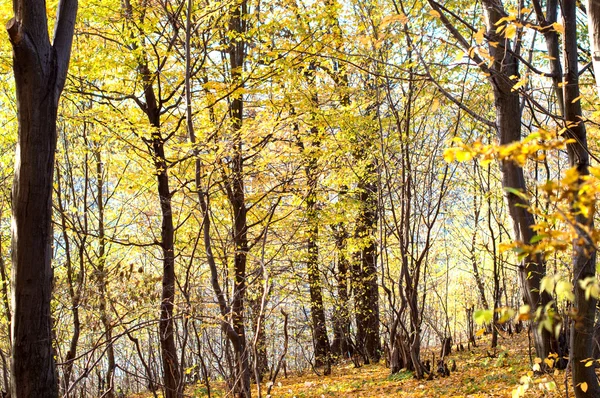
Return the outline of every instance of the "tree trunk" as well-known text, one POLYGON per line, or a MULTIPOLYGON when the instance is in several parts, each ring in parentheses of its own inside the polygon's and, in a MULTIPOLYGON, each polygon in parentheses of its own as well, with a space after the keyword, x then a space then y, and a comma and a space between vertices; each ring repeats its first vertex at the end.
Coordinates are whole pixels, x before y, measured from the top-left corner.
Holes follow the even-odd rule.
MULTIPOLYGON (((244 308, 246 288, 245 282, 248 247, 247 230, 247 212, 244 195, 243 162, 241 130, 243 119, 243 99, 239 95, 233 99, 229 111, 233 130, 236 134, 235 151, 230 174, 225 184, 228 198, 233 210, 234 225, 232 231, 235 246, 234 263, 234 297, 232 305, 228 305, 225 295, 220 285, 217 266, 213 252, 210 234, 211 229, 209 209, 209 191, 202 188, 202 165, 197 144, 192 111, 192 87, 191 78, 192 68, 191 39, 192 25, 191 20, 192 0, 187 0, 186 32, 185 39, 186 46, 185 55, 185 87, 187 130, 195 157, 195 182, 199 206, 203 216, 203 238, 207 261, 211 274, 210 281, 217 300, 222 318, 221 327, 233 347, 235 355, 235 364, 231 364, 231 379, 227 381, 232 393, 235 397, 247 398, 251 397, 250 380, 250 370, 244 322, 244 308)), ((245 56, 244 42, 240 39, 230 46, 229 52, 232 80, 240 82, 245 56)), ((239 34, 245 30, 243 18, 246 14, 246 3, 242 2, 232 9, 229 29, 239 34)))
MULTIPOLYGON (((512 90, 514 83, 509 77, 519 75, 518 61, 511 51, 510 42, 496 33, 498 21, 506 15, 501 2, 493 0, 487 0, 483 2, 487 28, 487 33, 490 41, 499 41, 497 46, 489 46, 490 55, 494 58, 493 70, 498 73, 490 75, 489 80, 493 90, 495 101, 497 131, 500 145, 506 145, 521 140, 521 115, 519 93, 512 90)), ((539 293, 540 283, 546 272, 545 263, 541 255, 531 254, 526 257, 519 268, 524 294, 524 301, 534 310, 539 307, 543 308, 552 300, 547 292, 539 293)), ((521 197, 507 191, 505 195, 514 230, 514 239, 528 244, 535 235, 533 228, 535 221, 533 216, 528 210, 529 203, 521 197)), ((510 160, 501 161, 502 184, 503 188, 512 188, 526 193, 526 186, 523 170, 518 164, 510 160)), ((545 358, 552 352, 557 352, 556 339, 544 328, 540 333, 538 328, 534 326, 533 333, 537 357, 545 358)))
POLYGON ((165 398, 178 398, 183 396, 183 382, 181 377, 174 336, 174 321, 173 317, 175 292, 174 247, 174 230, 171 199, 167 172, 168 168, 165 157, 164 148, 164 142, 160 134, 159 125, 153 125, 157 130, 153 131, 152 144, 158 183, 158 191, 162 216, 161 239, 161 246, 163 254, 163 270, 160 320, 159 324, 161 355, 164 374, 165 398))
MULTIPOLYGON (((251 397, 250 381, 251 375, 249 361, 249 351, 247 347, 244 319, 244 313, 246 290, 246 277, 247 255, 249 250, 248 241, 247 210, 245 201, 243 144, 241 134, 243 119, 244 103, 242 95, 238 93, 233 96, 229 110, 234 138, 232 160, 229 180, 227 184, 228 198, 233 211, 233 241, 235 246, 234 263, 234 283, 231 313, 233 327, 238 339, 238 344, 234 346, 237 364, 236 389, 235 393, 242 397, 251 397)), ((246 33, 247 4, 246 0, 242 0, 232 6, 229 24, 229 31, 236 35, 229 48, 229 56, 231 71, 231 80, 233 84, 243 86, 242 70, 244 66, 246 53, 245 42, 241 36, 246 33)))
POLYGON ((566 73, 563 87, 565 103, 565 120, 567 129, 567 137, 574 139, 574 143, 568 144, 567 149, 570 165, 576 169, 580 177, 577 182, 577 186, 574 191, 572 214, 575 218, 577 235, 573 241, 574 309, 575 314, 571 324, 571 340, 570 361, 572 368, 574 390, 577 398, 600 396, 600 386, 597 379, 594 366, 585 366, 593 358, 593 341, 596 307, 596 300, 592 296, 586 298, 585 289, 579 284, 587 278, 595 278, 596 250, 588 232, 594 228, 593 211, 587 216, 577 209, 579 197, 579 186, 584 183, 583 177, 589 175, 589 159, 586 130, 582 117, 579 95, 576 0, 565 0, 562 4, 565 30, 564 39, 564 53, 566 69, 566 73), (586 391, 580 387, 582 383, 587 383, 586 391))
MULTIPOLYGON (((308 192, 306 201, 307 221, 308 225, 307 238, 307 267, 310 296, 311 315, 313 330, 313 339, 315 355, 315 367, 324 367, 324 375, 330 374, 331 370, 330 357, 330 347, 326 327, 326 322, 321 285, 321 278, 319 270, 318 257, 318 228, 316 190, 317 186, 317 177, 316 172, 317 162, 312 153, 305 170, 307 177, 308 192)), ((316 134, 314 127, 312 133, 316 134)))
POLYGON ((377 186, 375 180, 375 166, 372 160, 366 167, 365 172, 358 184, 360 208, 360 213, 357 221, 356 238, 361 240, 360 247, 354 266, 353 283, 355 291, 357 335, 356 340, 360 351, 365 353, 366 357, 371 361, 378 362, 381 357, 381 343, 379 337, 379 299, 377 277, 377 248, 374 234, 376 230, 377 214, 377 186))
POLYGON ((15 77, 19 128, 12 198, 13 217, 12 222, 12 315, 11 396, 15 398, 26 397, 57 397, 58 387, 52 343, 52 324, 50 306, 53 278, 51 263, 52 253, 52 197, 54 164, 56 144, 56 123, 59 98, 65 82, 70 56, 77 5, 76 0, 62 0, 59 4, 59 11, 55 27, 53 45, 50 44, 45 2, 14 0, 15 17, 8 22, 7 28, 13 51, 13 68, 15 77))
MULTIPOLYGON (((161 235, 160 246, 162 250, 163 260, 162 291, 161 296, 159 330, 159 336, 165 394, 165 398, 182 398, 184 385, 180 369, 175 342, 174 333, 175 267, 174 236, 174 228, 172 208, 172 196, 169 186, 169 179, 168 175, 169 167, 165 154, 165 140, 162 135, 161 128, 161 98, 157 98, 154 86, 155 76, 149 69, 145 54, 138 57, 137 70, 141 78, 143 85, 145 103, 139 106, 145 114, 152 129, 150 138, 144 140, 152 156, 157 180, 159 201, 161 212, 161 235)), ((129 0, 123 0, 122 5, 126 20, 130 24, 135 25, 133 18, 133 8, 129 0)), ((139 34, 144 34, 144 30, 140 30, 139 34)), ((134 49, 138 49, 136 45, 134 49)))
POLYGON ((104 221, 104 177, 102 157, 100 148, 96 148, 94 153, 96 164, 96 177, 98 220, 98 262, 96 275, 99 299, 99 306, 100 318, 104 328, 105 335, 107 345, 106 350, 108 363, 107 370, 104 380, 104 389, 102 392, 106 398, 113 398, 115 394, 113 382, 113 376, 116 365, 115 360, 114 348, 112 338, 112 327, 107 307, 109 301, 107 285, 106 254, 106 241, 104 221))
MULTIPOLYGON (((299 137, 297 137, 299 146, 304 153, 305 161, 304 169, 307 187, 306 200, 307 245, 306 262, 310 297, 311 315, 313 334, 313 342, 315 358, 315 367, 324 367, 324 374, 328 375, 331 371, 331 349, 327 333, 325 312, 322 294, 321 279, 319 267, 319 252, 318 241, 319 229, 317 193, 319 172, 316 154, 320 146, 319 129, 314 125, 309 129, 308 145, 299 137)), ((304 74, 312 91, 311 96, 312 107, 318 108, 319 104, 318 97, 315 90, 315 75, 316 67, 314 63, 310 63, 304 74)), ((296 134, 298 134, 298 125, 294 126, 296 134)), ((316 121, 313 115, 312 122, 316 121)))
MULTIPOLYGON (((350 265, 345 253, 347 237, 344 223, 339 223, 335 228, 335 242, 338 259, 337 264, 337 273, 336 277, 338 296, 336 306, 333 317, 333 330, 334 338, 331 347, 332 354, 341 358, 348 358, 352 356, 353 352, 350 331, 350 319, 348 305, 349 300, 348 291, 348 278, 350 265)), ((342 196, 345 192, 344 188, 340 194, 342 196)))

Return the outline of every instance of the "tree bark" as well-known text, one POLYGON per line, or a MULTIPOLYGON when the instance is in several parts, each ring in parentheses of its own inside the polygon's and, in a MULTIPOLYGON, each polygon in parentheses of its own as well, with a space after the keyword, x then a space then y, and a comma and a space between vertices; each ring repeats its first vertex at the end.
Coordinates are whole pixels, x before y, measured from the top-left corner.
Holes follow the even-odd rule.
MULTIPOLYGON (((353 351, 350 333, 350 327, 351 325, 348 304, 349 300, 348 289, 348 281, 350 265, 345 253, 346 247, 346 242, 348 238, 344 223, 340 223, 335 226, 335 242, 338 259, 337 264, 337 276, 336 274, 338 295, 336 309, 333 316, 333 330, 334 338, 331 344, 331 351, 334 356, 345 358, 351 357, 353 351)), ((340 194, 341 197, 346 191, 345 187, 340 194)))
MULTIPOLYGON (((165 154, 165 141, 161 129, 162 98, 157 97, 154 87, 155 74, 150 71, 146 58, 147 54, 143 52, 137 59, 137 69, 142 81, 144 103, 137 103, 145 114, 152 130, 149 138, 143 139, 152 155, 155 170, 161 215, 161 238, 159 244, 162 251, 163 259, 162 291, 161 296, 159 328, 160 351, 163 368, 163 375, 165 398, 182 398, 184 385, 175 344, 174 329, 175 269, 174 226, 172 208, 172 195, 169 185, 169 166, 165 154)), ((133 9, 129 0, 124 0, 122 5, 127 23, 136 26, 133 16, 133 9)), ((140 28, 139 35, 145 35, 144 31, 140 28)))
MULTIPOLYGON (((235 246, 234 261, 234 285, 231 309, 232 325, 238 339, 238 346, 234 345, 238 371, 235 393, 242 397, 251 397, 250 382, 251 375, 244 320, 246 285, 246 277, 247 255, 249 250, 248 241, 247 210, 245 198, 243 144, 241 134, 243 119, 244 103, 242 95, 238 93, 233 96, 229 110, 234 138, 233 152, 229 179, 226 184, 228 197, 233 213, 233 241, 235 246)), ((232 83, 238 86, 243 86, 243 80, 242 71, 244 66, 246 53, 246 44, 242 36, 246 33, 247 4, 246 0, 241 0, 233 5, 230 11, 229 30, 234 35, 229 48, 229 57, 232 83)))
POLYGON ((377 278, 377 247, 374 235, 376 231, 377 213, 377 185, 375 179, 376 168, 374 163, 371 159, 365 169, 365 175, 361 176, 358 184, 360 209, 355 235, 357 239, 361 240, 360 247, 355 260, 353 276, 353 283, 355 291, 357 333, 356 339, 359 350, 364 352, 369 361, 378 362, 381 357, 381 343, 379 337, 379 298, 377 278))
MULTIPOLYGON (((499 41, 497 46, 489 46, 490 55, 495 59, 492 68, 494 72, 488 77, 493 90, 495 101, 497 130, 500 145, 506 145, 521 140, 521 115, 519 93, 512 90, 514 83, 509 76, 519 76, 518 61, 510 47, 510 42, 496 33, 498 21, 506 15, 501 0, 485 0, 483 2, 488 36, 490 41, 499 41)), ((540 283, 546 272, 545 262, 541 255, 531 254, 524 259, 519 268, 524 294, 524 300, 533 310, 539 307, 544 308, 552 299, 547 292, 539 293, 540 283)), ((535 221, 533 216, 528 210, 529 202, 514 193, 506 191, 506 200, 508 204, 509 214, 513 222, 514 239, 528 244, 535 235, 533 228, 535 221)), ((503 188, 512 188, 523 192, 527 191, 523 170, 518 164, 510 160, 501 161, 502 184, 503 188)), ((544 328, 540 333, 535 326, 533 334, 537 357, 545 358, 552 352, 557 352, 556 339, 544 328)))
POLYGON ((97 147, 94 152, 96 164, 96 177, 97 199, 96 203, 98 211, 98 262, 96 276, 99 299, 99 306, 100 318, 103 325, 106 338, 107 367, 107 371, 104 380, 104 385, 103 396, 107 398, 113 398, 115 394, 113 382, 113 376, 116 366, 113 342, 112 339, 112 327, 110 317, 107 309, 109 301, 107 285, 106 254, 106 241, 104 219, 104 174, 101 149, 97 147))
POLYGON ((317 209, 316 190, 317 184, 316 167, 317 159, 311 158, 305 168, 307 177, 308 191, 306 202, 306 208, 308 221, 307 240, 307 267, 310 296, 311 314, 313 329, 313 339, 315 355, 315 367, 324 367, 324 374, 330 374, 331 370, 330 346, 326 328, 326 322, 323 299, 322 298, 321 279, 318 262, 318 230, 317 209))
POLYGON ((594 366, 586 366, 587 362, 593 359, 593 339, 596 309, 596 299, 592 297, 586 298, 585 291, 578 282, 595 277, 596 254, 595 247, 588 232, 594 228, 593 212, 588 216, 577 209, 579 197, 579 188, 583 182, 583 177, 589 175, 589 159, 586 129, 583 122, 579 94, 576 0, 565 0, 562 4, 565 31, 564 38, 564 52, 566 71, 563 87, 565 103, 565 121, 567 129, 567 137, 576 141, 567 145, 570 166, 576 168, 579 175, 577 186, 574 190, 573 205, 571 212, 574 217, 577 234, 573 241, 574 305, 575 314, 571 323, 570 344, 570 361, 572 368, 574 390, 577 398, 600 396, 600 386, 597 379, 594 366), (586 391, 580 387, 582 383, 587 383, 586 391))
POLYGON ((52 253, 52 199, 54 164, 57 134, 56 122, 59 99, 65 82, 71 51, 78 0, 63 0, 59 2, 53 44, 49 40, 45 2, 30 0, 14 0, 15 17, 8 22, 7 29, 13 49, 13 67, 16 85, 18 122, 19 126, 12 199, 13 218, 12 223, 12 315, 11 396, 16 398, 23 397, 57 397, 58 387, 52 344, 52 324, 50 306, 53 278, 51 263, 52 253))

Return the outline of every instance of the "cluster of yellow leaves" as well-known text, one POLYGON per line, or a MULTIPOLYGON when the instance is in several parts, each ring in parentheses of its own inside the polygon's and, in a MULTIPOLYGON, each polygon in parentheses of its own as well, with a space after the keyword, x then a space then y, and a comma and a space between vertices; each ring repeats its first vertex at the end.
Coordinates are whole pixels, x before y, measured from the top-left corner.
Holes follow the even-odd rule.
POLYGON ((522 166, 530 159, 538 161, 542 161, 545 157, 544 152, 550 150, 564 149, 567 144, 572 141, 564 138, 560 135, 562 131, 557 133, 541 129, 529 135, 524 139, 504 145, 490 144, 484 144, 480 138, 469 144, 463 142, 460 138, 453 138, 454 146, 446 149, 444 153, 444 160, 447 162, 457 161, 462 162, 469 161, 476 157, 481 161, 482 166, 485 166, 494 160, 507 161, 512 161, 522 166))
POLYGON ((558 392, 556 382, 554 378, 560 376, 560 371, 556 370, 551 374, 548 372, 539 377, 534 376, 542 371, 542 363, 547 371, 553 369, 555 364, 559 358, 558 354, 554 353, 550 353, 547 358, 542 359, 538 357, 534 358, 534 363, 531 370, 526 371, 528 372, 519 379, 520 385, 512 391, 512 398, 518 398, 523 397, 527 391, 529 389, 533 386, 537 385, 538 389, 543 392, 545 397, 549 393, 554 392, 558 392))

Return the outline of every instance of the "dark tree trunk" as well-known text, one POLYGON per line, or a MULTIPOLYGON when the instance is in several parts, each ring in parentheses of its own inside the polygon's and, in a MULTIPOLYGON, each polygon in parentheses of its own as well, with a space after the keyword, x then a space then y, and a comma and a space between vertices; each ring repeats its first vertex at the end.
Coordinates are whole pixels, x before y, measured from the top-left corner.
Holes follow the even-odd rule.
MULTIPOLYGON (((213 252, 210 234, 211 229, 209 208, 209 191, 202 188, 202 167, 193 123, 191 75, 192 71, 191 38, 191 16, 192 2, 187 0, 188 17, 186 23, 186 65, 185 86, 187 131, 196 157, 195 164, 195 182, 199 204, 203 217, 203 237, 207 260, 211 274, 210 281, 217 300, 222 318, 221 327, 234 351, 235 363, 231 364, 231 379, 227 381, 235 398, 247 398, 251 397, 250 380, 251 376, 244 322, 244 311, 246 296, 246 272, 247 254, 249 249, 247 234, 247 212, 244 193, 244 174, 241 131, 244 105, 242 97, 238 95, 233 98, 228 112, 232 122, 232 129, 235 134, 233 161, 225 185, 227 196, 233 211, 234 224, 231 230, 235 246, 234 263, 234 287, 232 305, 228 305, 225 295, 220 285, 217 266, 213 252)), ((229 52, 231 71, 231 80, 243 87, 241 74, 245 58, 245 40, 237 40, 230 45, 229 52)), ((244 0, 230 8, 229 30, 240 35, 246 30, 245 19, 247 12, 247 5, 244 0)))
POLYGON ((562 70, 559 46, 559 36, 553 24, 557 22, 558 8, 558 0, 548 0, 546 6, 546 13, 544 14, 539 0, 534 0, 532 3, 536 14, 539 25, 544 29, 542 31, 545 38, 548 55, 550 70, 552 77, 553 85, 561 115, 564 115, 564 99, 562 90, 560 84, 562 81, 562 70))
POLYGON ((355 235, 361 242, 361 247, 356 256, 353 275, 353 285, 355 293, 357 333, 356 340, 359 351, 364 352, 370 361, 378 362, 381 357, 381 343, 379 337, 379 299, 377 277, 377 249, 374 235, 376 231, 377 213, 377 187, 375 177, 375 165, 371 160, 365 169, 365 174, 358 183, 360 208, 355 235))
MULTIPOLYGON (((315 367, 324 367, 324 374, 328 375, 331 371, 331 364, 329 339, 327 334, 325 313, 322 295, 321 280, 318 261, 318 228, 316 191, 317 187, 317 161, 312 154, 305 169, 307 178, 308 192, 306 202, 307 221, 308 225, 307 238, 307 267, 310 296, 311 315, 313 330, 313 339, 315 355, 315 367)), ((316 130, 312 132, 316 135, 316 130)))
MULTIPOLYGON (((160 351, 163 368, 163 378, 165 398, 179 398, 183 396, 184 384, 180 369, 175 342, 174 331, 175 269, 174 234, 174 227, 172 209, 172 196, 169 186, 169 165, 165 156, 165 140, 161 131, 161 124, 162 98, 157 98, 154 86, 155 74, 150 71, 145 53, 138 58, 137 70, 141 78, 143 85, 145 103, 139 105, 145 114, 152 129, 150 137, 144 140, 152 156, 157 180, 159 201, 161 210, 161 234, 160 247, 162 251, 163 259, 162 291, 161 296, 159 328, 160 351)), ((124 0, 122 4, 126 20, 130 25, 135 26, 133 18, 133 9, 129 0, 124 0)), ((145 34, 144 30, 140 30, 140 34, 145 34)))
MULTIPOLYGON (((242 397, 251 397, 250 382, 251 375, 244 320, 244 308, 246 292, 246 275, 247 255, 249 250, 248 241, 247 211, 245 199, 244 184, 244 162, 241 133, 243 119, 244 103, 241 94, 236 94, 233 99, 229 110, 234 136, 234 150, 229 179, 227 185, 228 198, 233 211, 233 239, 235 247, 234 262, 234 285, 231 312, 233 328, 238 337, 238 344, 234 346, 237 365, 236 388, 235 393, 242 397)), ((229 30, 241 39, 232 41, 229 48, 229 55, 232 84, 243 86, 242 72, 245 60, 245 41, 240 38, 246 32, 247 2, 243 0, 234 5, 230 11, 229 30)))
MULTIPOLYGON (((71 243, 68 231, 66 212, 66 208, 70 206, 68 202, 63 203, 63 199, 61 193, 63 189, 60 170, 59 168, 56 176, 56 186, 58 208, 60 213, 60 222, 61 230, 64 242, 65 262, 67 277, 68 290, 71 301, 71 313, 73 325, 73 331, 67 353, 64 359, 65 362, 62 383, 64 396, 69 398, 69 387, 75 358, 76 358, 79 339, 81 331, 81 325, 79 311, 81 296, 81 289, 83 284, 85 256, 85 248, 87 233, 87 210, 88 168, 87 155, 84 161, 85 175, 83 201, 84 215, 82 235, 81 241, 78 244, 79 260, 79 273, 75 279, 71 250, 71 243)), ((65 162, 68 167, 69 162, 68 160, 65 162)))
MULTIPOLYGON (((483 2, 489 38, 490 41, 498 41, 498 46, 489 46, 490 54, 494 58, 493 71, 489 78, 494 93, 496 112, 496 123, 500 145, 506 145, 521 140, 521 115, 519 95, 518 91, 512 90, 514 83, 509 77, 519 75, 518 61, 511 51, 510 47, 510 41, 506 40, 496 32, 498 21, 506 15, 501 2, 496 0, 487 0, 483 2)), ((552 301, 550 295, 546 292, 539 294, 540 283, 546 272, 545 263, 541 255, 533 254, 526 257, 519 268, 524 294, 524 300, 533 310, 541 306, 543 308, 552 301)), ((510 216, 513 222, 514 232, 514 240, 529 243, 535 234, 533 227, 535 223, 534 217, 528 210, 528 202, 519 196, 507 191, 506 196, 510 216)), ((526 192, 526 185, 523 170, 517 163, 509 160, 501 161, 502 187, 526 192)), ((545 328, 539 333, 539 328, 533 327, 533 333, 537 357, 545 358, 552 352, 557 352, 556 340, 545 328)))
MULTIPOLYGON (((348 305, 349 300, 348 289, 348 281, 350 265, 345 253, 348 234, 343 223, 339 223, 335 228, 335 242, 338 259, 337 264, 337 273, 336 278, 338 295, 336 306, 333 317, 333 330, 334 338, 331 345, 332 354, 338 357, 346 358, 350 358, 353 353, 352 343, 350 333, 350 317, 348 305)), ((342 190, 341 196, 345 193, 345 189, 342 190)))
MULTIPOLYGON (((519 141, 521 137, 521 110, 518 90, 512 90, 515 83, 510 77, 519 75, 518 60, 511 46, 511 41, 497 31, 501 18, 507 16, 501 0, 482 0, 487 31, 486 37, 490 44, 488 49, 495 62, 490 66, 475 54, 470 52, 472 58, 487 75, 494 94, 496 113, 496 128, 500 144, 505 145, 519 141)), ((531 254, 523 260, 519 268, 524 294, 524 301, 534 310, 539 307, 543 308, 552 301, 550 295, 546 292, 539 294, 540 282, 547 272, 543 256, 531 254)), ((533 216, 528 210, 528 202, 519 196, 507 191, 506 198, 514 229, 514 240, 528 244, 535 235, 533 228, 535 221, 533 216)), ((526 192, 526 185, 522 168, 515 162, 508 160, 501 162, 502 186, 526 192)), ((545 358, 552 352, 557 352, 556 339, 544 328, 540 333, 538 328, 534 326, 533 331, 537 357, 545 358)), ((429 0, 431 7, 437 11, 443 24, 467 52, 470 47, 469 43, 446 17, 444 12, 435 1, 429 0)))
POLYGON ((51 263, 52 253, 52 197, 54 164, 56 144, 56 122, 59 99, 65 82, 70 56, 77 5, 77 0, 62 0, 59 4, 59 11, 52 46, 49 38, 45 2, 29 0, 14 0, 15 17, 8 22, 7 28, 13 51, 13 65, 16 87, 19 130, 12 198, 13 219, 12 230, 12 291, 13 317, 12 322, 11 397, 57 397, 58 387, 52 344, 52 324, 50 306, 53 278, 51 263))
MULTIPOLYGON (((315 126, 311 126, 307 140, 308 145, 297 135, 298 145, 303 152, 305 164, 304 169, 307 187, 306 200, 306 229, 307 243, 306 263, 310 297, 311 317, 313 333, 313 342, 315 357, 315 367, 323 367, 325 375, 331 374, 331 348, 327 333, 325 312, 322 294, 322 285, 319 267, 319 252, 318 241, 319 229, 317 192, 319 175, 317 153, 320 146, 319 129, 315 126)), ((311 96, 312 107, 318 108, 319 104, 318 97, 315 91, 315 76, 316 66, 312 62, 305 72, 305 76, 312 91, 311 96)), ((298 126, 294 125, 295 133, 299 135, 298 126)))
MULTIPOLYGON (((591 296, 586 298, 585 289, 579 284, 589 278, 595 279, 596 250, 588 232, 594 228, 593 211, 589 217, 574 207, 571 214, 575 216, 577 235, 573 242, 573 259, 574 291, 575 295, 573 319, 571 325, 571 339, 570 362, 572 366, 573 382, 576 397, 600 397, 600 388, 595 372, 595 366, 586 366, 593 356, 593 339, 596 309, 596 299, 591 296), (581 383, 587 383, 587 392, 580 387, 581 383)), ((583 177, 589 175, 589 158, 585 125, 582 121, 581 105, 579 100, 578 59, 576 4, 576 0, 565 0, 562 4, 565 30, 564 39, 564 53, 566 69, 566 73, 563 87, 565 103, 565 119, 568 137, 574 139, 574 143, 568 144, 567 150, 571 167, 576 168, 580 177, 574 190, 573 202, 576 206, 579 199, 579 185, 583 184, 583 177)))
POLYGON ((157 117, 148 116, 155 130, 152 134, 152 148, 158 184, 158 191, 162 216, 161 237, 160 245, 162 250, 163 260, 162 294, 161 299, 159 329, 161 354, 164 376, 165 398, 183 397, 183 384, 176 350, 174 334, 174 322, 175 276, 174 261, 175 257, 174 250, 174 229, 171 200, 168 177, 168 167, 165 157, 164 142, 160 132, 160 124, 157 117))

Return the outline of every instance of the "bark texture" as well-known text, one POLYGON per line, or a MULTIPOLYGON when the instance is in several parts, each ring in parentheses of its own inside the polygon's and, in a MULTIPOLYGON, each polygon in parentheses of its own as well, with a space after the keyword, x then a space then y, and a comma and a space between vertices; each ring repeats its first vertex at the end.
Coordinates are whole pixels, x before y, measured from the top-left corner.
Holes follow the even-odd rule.
POLYGON ((568 138, 572 138, 576 141, 568 145, 567 149, 570 165, 576 169, 580 177, 573 191, 573 203, 572 214, 575 219, 577 234, 573 242, 573 257, 572 261, 574 280, 574 316, 571 324, 570 343, 570 360, 572 367, 573 382, 575 394, 577 398, 600 396, 600 386, 593 366, 586 366, 587 362, 593 358, 593 340, 597 300, 592 297, 586 300, 585 291, 581 287, 579 282, 591 277, 595 278, 596 251, 588 232, 594 228, 593 212, 588 217, 577 209, 577 203, 579 199, 579 186, 584 182, 581 177, 589 175, 589 159, 586 129, 581 116, 581 105, 579 99, 578 62, 576 0, 566 0, 562 3, 565 31, 563 44, 566 72, 563 88, 565 103, 565 116, 568 138), (587 383, 586 391, 580 387, 582 383, 587 383))
POLYGON ((353 282, 355 292, 357 333, 356 340, 359 349, 369 361, 378 362, 381 357, 381 343, 379 337, 379 298, 377 278, 377 246, 375 238, 377 219, 377 196, 376 167, 373 161, 369 161, 358 185, 358 198, 361 207, 357 222, 356 233, 356 238, 362 241, 354 263, 353 282))
MULTIPOLYGON (((496 32, 498 21, 507 15, 500 0, 483 0, 488 37, 491 42, 498 41, 498 46, 489 46, 490 55, 495 58, 489 80, 493 90, 495 100, 497 132, 500 144, 505 145, 521 140, 521 114, 519 92, 512 90, 514 83, 509 76, 519 76, 518 60, 510 45, 510 41, 506 40, 496 32)), ((551 302, 551 297, 545 292, 540 295, 539 290, 540 283, 546 272, 544 259, 539 255, 528 255, 523 261, 519 268, 524 294, 524 301, 533 309, 540 307, 545 308, 547 304, 551 302)), ((535 222, 533 215, 528 210, 529 202, 519 196, 507 191, 506 196, 510 216, 512 220, 515 240, 529 243, 536 233, 532 228, 535 222)), ((523 170, 517 163, 509 160, 501 162, 502 182, 503 188, 512 188, 523 192, 527 191, 523 170)), ((547 330, 538 331, 538 327, 533 327, 534 343, 538 357, 545 358, 552 352, 557 352, 556 341, 547 330)))
POLYGON ((11 397, 57 397, 58 387, 52 344, 52 324, 50 306, 53 274, 51 265, 52 251, 52 199, 54 164, 57 134, 56 123, 59 99, 63 89, 69 61, 77 8, 77 0, 61 0, 52 45, 49 38, 45 2, 30 0, 13 0, 15 15, 6 25, 13 50, 13 65, 16 87, 19 129, 12 197, 13 210, 12 229, 12 314, 11 397))

